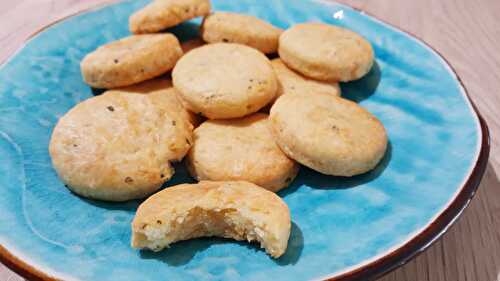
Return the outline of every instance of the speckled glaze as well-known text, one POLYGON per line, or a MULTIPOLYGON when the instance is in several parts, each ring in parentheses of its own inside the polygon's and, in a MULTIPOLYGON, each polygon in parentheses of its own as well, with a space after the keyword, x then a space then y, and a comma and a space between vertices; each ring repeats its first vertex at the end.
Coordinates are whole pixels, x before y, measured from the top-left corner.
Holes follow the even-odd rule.
MULTIPOLYGON (((343 95, 367 108, 383 122, 388 132, 390 144, 387 154, 377 169, 367 174, 348 179, 324 176, 304 168, 290 188, 279 193, 290 206, 293 223, 288 251, 281 259, 273 260, 256 246, 222 239, 200 239, 178 243, 162 253, 135 251, 130 246, 130 223, 139 202, 115 204, 86 200, 71 194, 59 180, 51 165, 47 149, 51 132, 58 118, 79 102, 92 96, 92 90, 81 81, 79 62, 85 54, 102 44, 128 35, 127 17, 147 1, 127 1, 73 17, 51 27, 31 39, 24 48, 0 68, 0 246, 46 275, 67 280, 256 280, 300 280, 334 277, 384 257, 424 231, 448 206, 460 192, 478 159, 481 136, 478 118, 472 109, 456 77, 444 61, 433 51, 408 35, 347 7, 331 3, 294 0, 212 0, 214 9, 248 13, 269 21, 282 28, 304 21, 321 21, 349 28, 365 36, 374 46, 377 62, 371 72, 362 80, 342 85, 343 95)), ((199 20, 174 29, 181 39, 193 37, 199 20)), ((181 166, 177 168, 177 173, 171 185, 191 180, 181 166)))

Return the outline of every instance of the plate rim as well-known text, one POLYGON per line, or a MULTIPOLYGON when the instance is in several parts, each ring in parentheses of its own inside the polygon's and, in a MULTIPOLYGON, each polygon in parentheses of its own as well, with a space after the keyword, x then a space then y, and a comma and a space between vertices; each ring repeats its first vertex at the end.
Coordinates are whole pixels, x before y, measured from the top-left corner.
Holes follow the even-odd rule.
MULTIPOLYGON (((444 235, 462 214, 469 205, 477 191, 487 167, 490 151, 490 135, 488 126, 471 97, 461 78, 450 62, 435 48, 420 37, 405 29, 392 24, 365 10, 332 0, 308 0, 317 3, 328 5, 336 5, 350 9, 369 17, 390 29, 403 33, 428 49, 441 59, 443 63, 455 77, 470 107, 472 113, 476 115, 478 128, 481 134, 478 146, 477 158, 461 187, 445 208, 438 215, 434 217, 428 225, 422 228, 413 237, 402 244, 389 250, 381 256, 373 258, 373 260, 359 266, 353 266, 353 268, 316 278, 315 280, 340 281, 369 280, 376 279, 404 265, 426 250, 444 235)), ((54 281, 61 280, 24 261, 12 253, 0 243, 0 262, 21 276, 30 280, 54 281)), ((99 4, 70 13, 42 26, 28 36, 15 51, 8 55, 0 64, 0 69, 4 66, 13 58, 35 37, 47 29, 72 17, 126 1, 127 0, 106 0, 99 4)))

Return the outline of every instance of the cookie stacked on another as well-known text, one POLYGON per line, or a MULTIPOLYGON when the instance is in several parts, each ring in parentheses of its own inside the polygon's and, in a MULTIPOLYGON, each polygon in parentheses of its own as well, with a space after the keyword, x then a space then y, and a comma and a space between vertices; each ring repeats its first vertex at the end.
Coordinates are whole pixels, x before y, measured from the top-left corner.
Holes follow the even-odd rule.
POLYGON ((232 120, 208 120, 194 131, 194 143, 186 159, 186 164, 191 175, 198 180, 243 180, 252 182, 271 191, 276 192, 289 185, 294 179, 299 169, 298 164, 286 156, 280 149, 274 140, 269 125, 267 114, 257 113, 246 117, 232 120))
POLYGON ((172 73, 173 82, 187 108, 210 119, 228 119, 242 117, 258 111, 275 98, 278 87, 276 76, 268 58, 257 50, 244 45, 227 43, 216 43, 206 45, 191 51, 179 60, 172 73))
POLYGON ((336 81, 347 82, 359 79, 369 72, 374 62, 374 52, 370 43, 361 36, 352 31, 339 27, 322 23, 304 23, 293 26, 287 30, 280 36, 279 49, 279 55, 288 67, 310 78, 322 81, 336 81))
POLYGON ((198 17, 208 15, 211 10, 211 4, 209 0, 153 0, 152 2, 132 15, 129 20, 129 28, 132 33, 138 34, 159 32, 166 29, 177 25, 185 21, 198 17))
POLYGON ((81 63, 81 70, 84 81, 92 87, 105 89, 114 88, 132 85, 161 75, 171 70, 183 53, 182 49, 178 40, 173 34, 161 34, 133 35, 105 45, 100 47, 96 50, 85 57, 81 63))

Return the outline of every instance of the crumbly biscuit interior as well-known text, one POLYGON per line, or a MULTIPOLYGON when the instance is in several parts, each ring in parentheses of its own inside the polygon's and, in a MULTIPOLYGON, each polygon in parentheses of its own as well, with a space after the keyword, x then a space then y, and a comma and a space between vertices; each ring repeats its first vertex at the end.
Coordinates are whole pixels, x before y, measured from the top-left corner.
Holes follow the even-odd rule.
POLYGON ((147 248, 155 251, 159 251, 173 243, 179 241, 202 237, 211 237, 215 236, 219 237, 230 238, 240 241, 246 240, 250 242, 255 241, 260 242, 261 247, 265 249, 271 256, 276 257, 281 255, 282 251, 278 246, 278 238, 266 230, 265 226, 260 225, 253 217, 251 213, 246 214, 235 208, 228 207, 211 209, 196 206, 184 213, 176 216, 171 219, 159 219, 153 224, 145 224, 141 226, 141 230, 133 233, 133 246, 139 248, 147 248))

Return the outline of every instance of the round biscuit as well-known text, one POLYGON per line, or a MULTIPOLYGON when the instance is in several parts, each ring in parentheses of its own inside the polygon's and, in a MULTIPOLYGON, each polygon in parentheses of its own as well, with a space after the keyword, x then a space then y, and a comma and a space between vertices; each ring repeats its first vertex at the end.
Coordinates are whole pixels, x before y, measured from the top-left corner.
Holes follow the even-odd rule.
POLYGON ((292 70, 285 65, 281 59, 277 58, 272 61, 272 65, 277 77, 279 82, 279 86, 277 94, 277 98, 278 97, 284 94, 304 93, 308 94, 323 93, 335 96, 341 96, 341 90, 339 84, 336 82, 331 82, 319 81, 307 78, 300 74, 292 70))
POLYGON ((129 19, 129 28, 131 32, 136 34, 147 33, 154 33, 177 25, 185 21, 198 17, 208 15, 211 9, 211 5, 209 0, 156 0, 145 6, 145 7, 131 15, 129 19))
POLYGON ((174 86, 179 92, 185 106, 191 111, 202 114, 210 119, 226 119, 242 117, 256 112, 274 99, 278 86, 277 80, 269 59, 262 53, 245 45, 224 43, 207 44, 191 51, 180 59, 172 73, 174 86))
POLYGON ((306 23, 304 24, 298 24, 285 31, 280 37, 279 46, 279 55, 286 65, 292 69, 308 77, 319 80, 330 81, 340 81, 345 82, 359 79, 369 72, 374 62, 374 52, 370 43, 360 35, 352 31, 346 29, 331 25, 319 23, 306 23))
POLYGON ((271 191, 276 192, 289 185, 295 177, 299 169, 299 165, 284 154, 275 142, 268 127, 268 115, 257 113, 240 119, 226 120, 214 120, 206 121, 194 131, 194 143, 185 160, 190 174, 198 180, 209 180, 220 181, 231 180, 252 182, 271 191))
POLYGON ((84 81, 92 87, 108 89, 132 85, 158 76, 171 70, 175 65, 177 61, 183 54, 180 44, 176 37, 171 34, 153 34, 149 35, 133 35, 105 45, 84 57, 81 63, 81 70, 84 81))
POLYGON ((271 130, 277 143, 288 156, 302 164, 324 174, 339 176, 352 176, 365 173, 375 168, 385 154, 388 142, 385 128, 378 119, 362 107, 351 101, 335 96, 323 94, 310 95, 304 94, 282 95, 271 108, 270 118, 271 130))
POLYGON ((180 161, 188 151, 192 142, 192 126, 169 107, 147 95, 131 94, 118 91, 112 91, 91 98, 75 106, 59 120, 52 134, 49 149, 53 165, 62 181, 74 192, 86 197, 109 201, 123 201, 145 197, 159 189, 163 183, 170 179, 174 171, 169 161, 180 161))
POLYGON ((226 12, 217 12, 206 17, 203 22, 201 35, 205 41, 211 43, 225 42, 243 44, 257 49, 266 54, 277 53, 279 38, 283 30, 272 25, 260 19, 253 16, 226 12))

